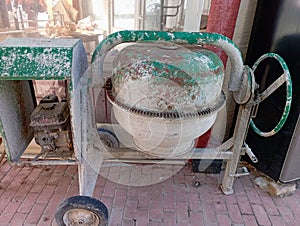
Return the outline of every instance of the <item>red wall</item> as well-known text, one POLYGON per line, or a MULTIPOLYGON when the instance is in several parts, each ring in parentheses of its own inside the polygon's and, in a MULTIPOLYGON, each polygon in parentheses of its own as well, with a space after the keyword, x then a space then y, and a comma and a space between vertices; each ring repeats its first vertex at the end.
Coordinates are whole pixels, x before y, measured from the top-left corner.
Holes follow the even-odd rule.
MULTIPOLYGON (((232 39, 235 27, 237 17, 240 5, 240 0, 212 0, 209 14, 207 28, 207 32, 218 33, 226 36, 231 39, 232 39)), ((211 134, 211 128, 210 130, 198 138, 196 143, 196 147, 201 148, 206 147, 211 134)), ((220 49, 216 51, 226 66, 227 55, 220 49)))
MULTIPOLYGON (((236 22, 237 17, 240 5, 240 0, 212 0, 209 14, 207 28, 207 32, 210 32, 222 34, 226 36, 231 39, 232 39, 236 22)), ((227 58, 225 53, 221 51, 218 51, 219 55, 225 64, 227 58)))

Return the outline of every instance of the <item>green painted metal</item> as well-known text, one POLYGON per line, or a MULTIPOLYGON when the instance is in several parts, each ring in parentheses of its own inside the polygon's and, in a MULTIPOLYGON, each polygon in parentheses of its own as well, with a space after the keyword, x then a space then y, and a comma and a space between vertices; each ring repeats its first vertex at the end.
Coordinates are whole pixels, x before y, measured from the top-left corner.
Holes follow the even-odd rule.
POLYGON ((282 76, 284 76, 286 84, 286 101, 284 110, 282 115, 278 123, 277 124, 271 131, 267 132, 263 132, 259 129, 257 127, 254 123, 252 119, 250 121, 250 125, 255 132, 259 135, 265 137, 273 136, 275 134, 282 128, 286 121, 290 111, 292 100, 292 82, 289 70, 287 65, 283 58, 278 55, 279 54, 273 53, 269 53, 262 55, 254 64, 252 68, 253 72, 254 72, 258 65, 264 60, 268 58, 273 58, 277 60, 282 68, 284 72, 282 76))
POLYGON ((24 38, 10 38, 0 43, 0 80, 25 80, 34 79, 38 80, 47 79, 47 80, 54 79, 58 80, 69 79, 71 76, 73 48, 80 39, 46 39, 24 38))
MULTIPOLYGON (((3 138, 4 147, 9 161, 16 162, 23 153, 32 139, 32 134, 30 124, 30 115, 34 108, 34 95, 33 91, 28 85, 31 80, 68 80, 68 91, 72 124, 73 142, 77 147, 81 143, 80 138, 82 134, 81 127, 81 100, 77 97, 80 90, 80 84, 81 78, 86 71, 88 66, 86 53, 83 45, 80 39, 22 38, 10 38, 0 42, 0 87, 2 84, 0 99, 0 133, 3 138)), ((79 161, 81 154, 79 151, 74 153, 79 161)))
MULTIPOLYGON (((229 85, 229 89, 233 91, 239 90, 241 85, 241 78, 243 70, 243 63, 242 56, 239 50, 235 44, 228 38, 220 34, 212 33, 190 32, 184 32, 142 31, 120 31, 110 35, 99 44, 95 50, 92 57, 92 63, 103 62, 106 55, 111 49, 121 43, 132 42, 152 42, 156 41, 160 42, 163 41, 180 44, 203 45, 211 45, 223 49, 226 53, 230 59, 231 65, 232 65, 229 85)), ((103 70, 103 65, 100 63, 99 68, 101 74, 103 70)))
POLYGON ((122 105, 129 107, 134 105, 138 109, 147 109, 151 111, 166 111, 170 112, 177 111, 182 112, 199 111, 219 101, 221 93, 224 75, 223 61, 212 51, 198 47, 194 48, 163 42, 158 43, 156 42, 151 44, 145 43, 132 44, 122 49, 118 55, 114 58, 113 65, 113 73, 111 77, 113 92, 113 96, 117 98, 122 105))

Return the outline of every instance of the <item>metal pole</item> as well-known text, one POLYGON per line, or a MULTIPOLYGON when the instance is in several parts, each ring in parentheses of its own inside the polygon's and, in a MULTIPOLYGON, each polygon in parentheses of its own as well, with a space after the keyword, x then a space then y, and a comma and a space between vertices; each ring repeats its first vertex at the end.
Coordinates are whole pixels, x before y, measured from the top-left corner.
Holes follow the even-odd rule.
POLYGON ((160 0, 160 31, 163 31, 164 29, 165 22, 164 11, 164 0, 160 0))
POLYGON ((247 133, 252 106, 251 101, 249 101, 251 102, 244 105, 240 105, 238 115, 236 120, 237 124, 236 124, 233 136, 233 147, 231 150, 233 154, 231 159, 228 160, 226 164, 226 169, 224 174, 223 181, 221 187, 222 191, 227 195, 233 193, 233 185, 234 181, 237 171, 238 164, 240 160, 241 153, 247 133))

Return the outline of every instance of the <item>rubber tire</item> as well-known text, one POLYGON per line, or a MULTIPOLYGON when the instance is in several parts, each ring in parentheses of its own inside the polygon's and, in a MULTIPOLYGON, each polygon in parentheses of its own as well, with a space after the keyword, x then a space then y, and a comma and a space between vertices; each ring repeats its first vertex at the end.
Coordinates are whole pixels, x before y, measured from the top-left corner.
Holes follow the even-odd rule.
POLYGON ((117 137, 114 133, 107 129, 102 128, 98 128, 98 133, 101 140, 104 144, 105 145, 110 148, 118 148, 120 145, 120 143, 117 137), (103 142, 102 139, 107 141, 108 142, 103 142), (109 145, 106 144, 109 143, 109 145))
POLYGON ((101 223, 97 226, 104 226, 108 225, 108 211, 106 206, 100 201, 94 198, 87 196, 74 196, 66 199, 60 204, 57 211, 55 215, 55 220, 58 225, 59 226, 66 226, 66 225, 63 220, 63 218, 66 212, 73 209, 82 209, 87 210, 92 212, 99 218, 100 222, 101 223))

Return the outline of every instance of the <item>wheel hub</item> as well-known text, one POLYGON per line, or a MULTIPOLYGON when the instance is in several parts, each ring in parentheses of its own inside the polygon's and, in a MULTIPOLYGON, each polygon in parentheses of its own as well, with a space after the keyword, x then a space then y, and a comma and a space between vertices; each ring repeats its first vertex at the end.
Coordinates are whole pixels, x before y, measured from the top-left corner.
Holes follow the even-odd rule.
POLYGON ((99 223, 99 219, 96 214, 88 210, 82 209, 73 209, 68 211, 64 214, 63 219, 64 223, 68 226, 98 226, 100 222, 99 223))

